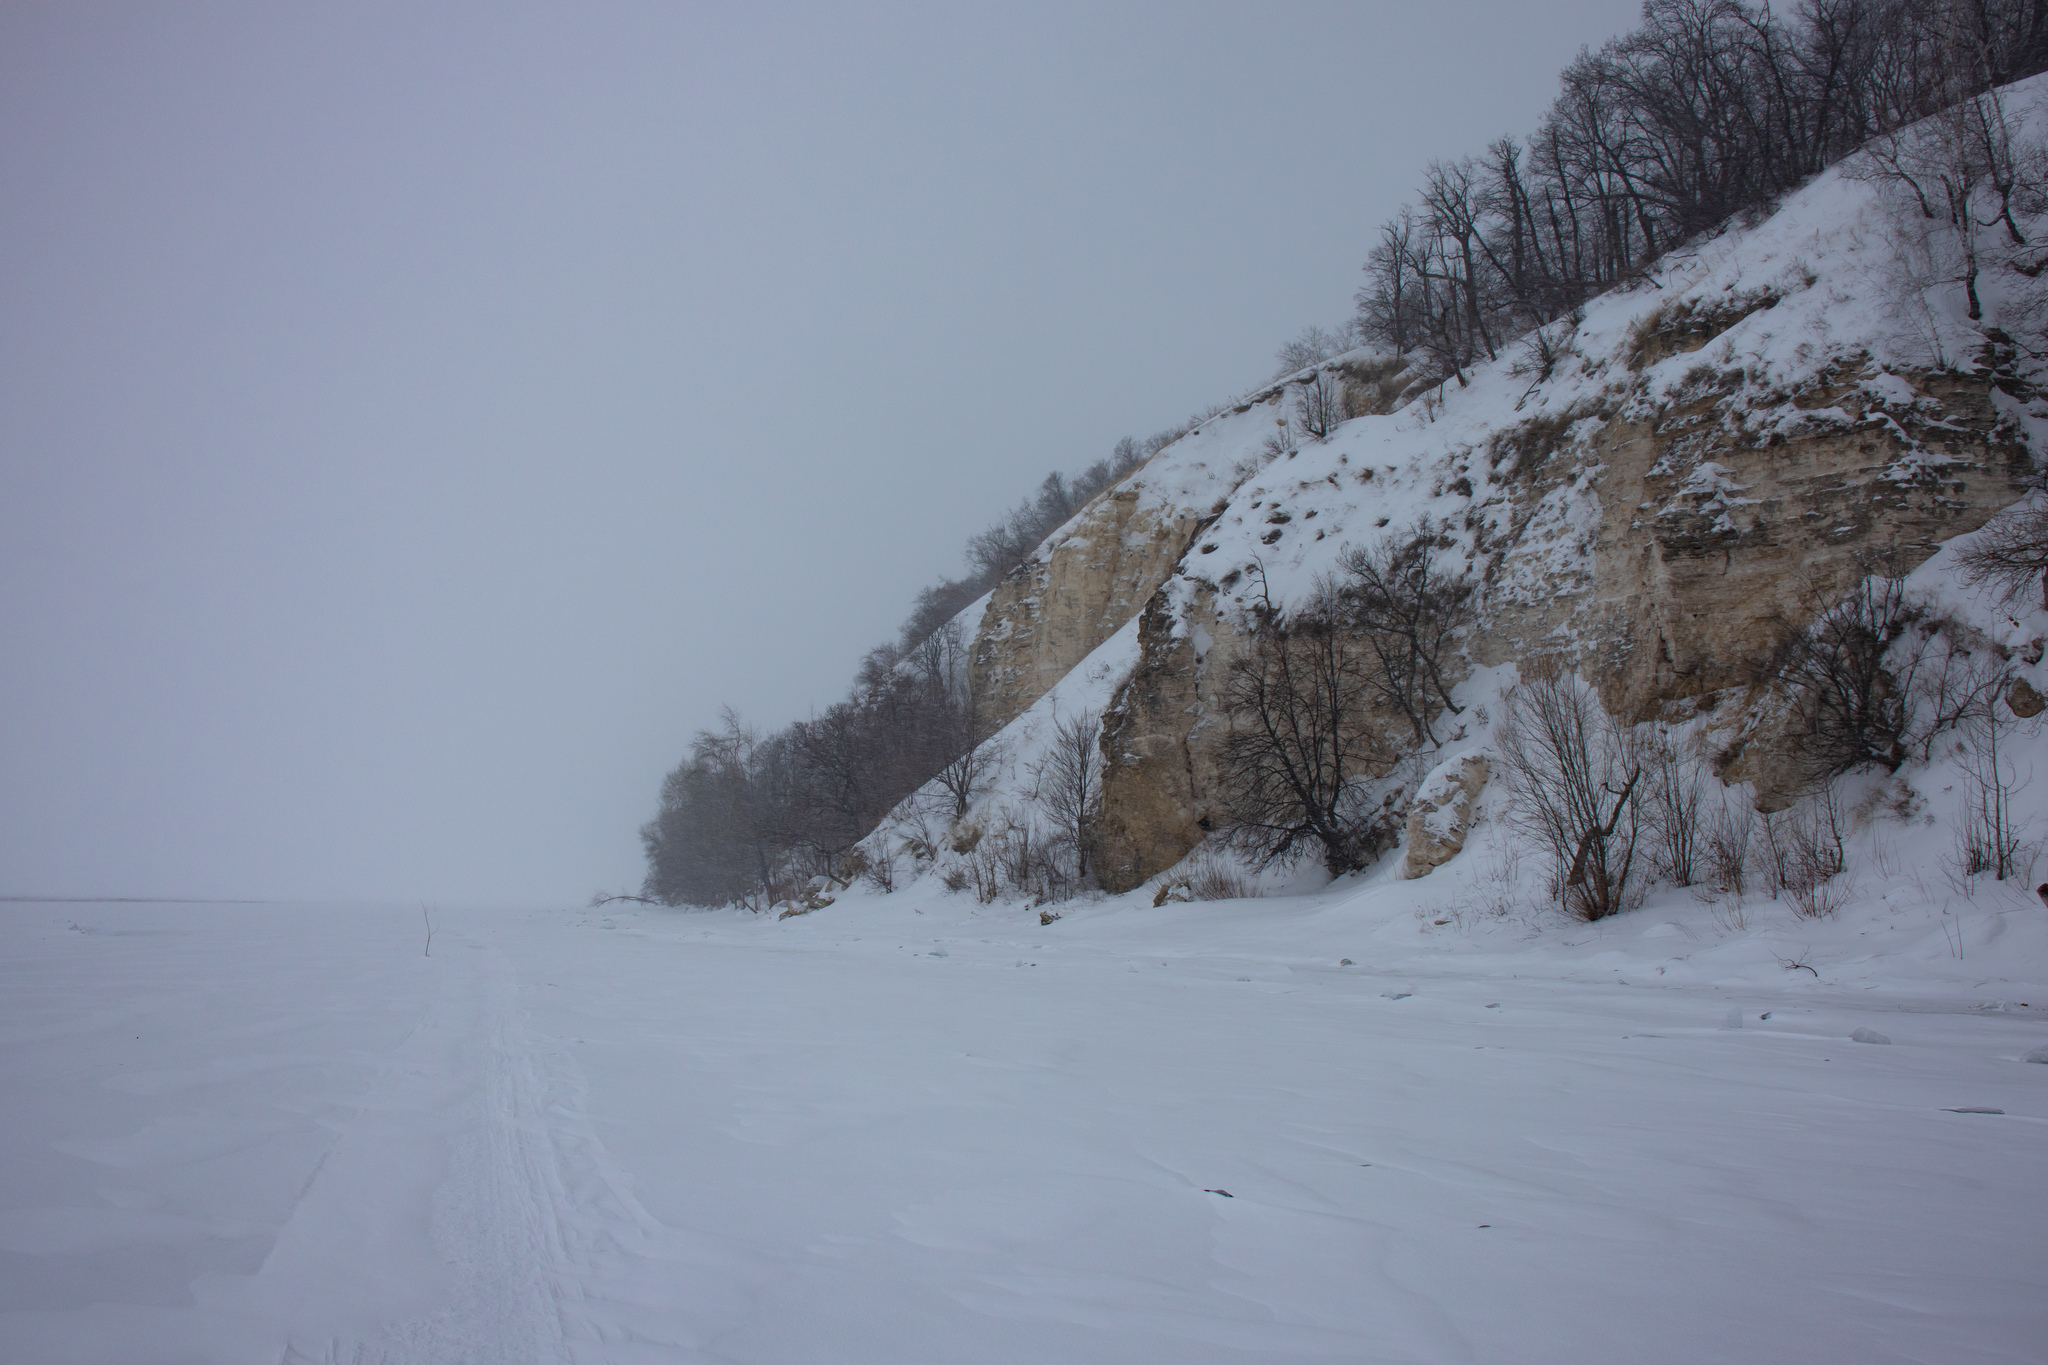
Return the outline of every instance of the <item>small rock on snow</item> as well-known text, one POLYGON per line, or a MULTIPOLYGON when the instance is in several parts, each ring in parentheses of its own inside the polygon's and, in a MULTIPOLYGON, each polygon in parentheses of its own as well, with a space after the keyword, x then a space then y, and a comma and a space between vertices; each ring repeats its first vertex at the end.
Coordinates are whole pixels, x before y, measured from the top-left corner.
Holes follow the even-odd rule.
POLYGON ((1866 1027, 1859 1027, 1850 1036, 1852 1041, 1861 1043, 1890 1045, 1892 1041, 1888 1036, 1866 1027))

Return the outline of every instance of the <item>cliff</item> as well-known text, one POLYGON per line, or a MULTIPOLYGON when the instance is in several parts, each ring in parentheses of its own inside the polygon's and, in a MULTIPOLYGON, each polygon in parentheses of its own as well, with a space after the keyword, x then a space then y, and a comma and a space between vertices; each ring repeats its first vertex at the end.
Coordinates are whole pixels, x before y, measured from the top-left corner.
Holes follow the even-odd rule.
MULTIPOLYGON (((1344 550, 1410 534, 1421 522, 1478 586, 1478 623, 1461 645, 1461 672, 1556 659, 1594 682, 1612 713, 1637 719, 1705 713, 1730 737, 1721 770, 1773 801, 1772 737, 1751 684, 1762 654, 1878 559, 1905 572, 2021 496, 2042 429, 2028 377, 2003 333, 1925 289, 1904 309, 1898 221, 1876 186, 1827 172, 1765 220, 1674 251, 1631 287, 1611 293, 1441 388, 1413 392, 1398 361, 1356 353, 1324 365, 1349 417, 1322 441, 1281 440, 1314 370, 1264 388, 1199 426, 1080 513, 999 586, 977 624, 972 675, 987 715, 1008 728, 1013 778, 984 798, 992 807, 1018 798, 1040 713, 1099 699, 1105 781, 1096 870, 1109 890, 1129 889, 1175 864, 1222 822, 1214 774, 1228 720, 1217 695, 1256 601, 1294 606, 1344 550)), ((1381 776, 1415 757, 1389 716, 1381 776)))

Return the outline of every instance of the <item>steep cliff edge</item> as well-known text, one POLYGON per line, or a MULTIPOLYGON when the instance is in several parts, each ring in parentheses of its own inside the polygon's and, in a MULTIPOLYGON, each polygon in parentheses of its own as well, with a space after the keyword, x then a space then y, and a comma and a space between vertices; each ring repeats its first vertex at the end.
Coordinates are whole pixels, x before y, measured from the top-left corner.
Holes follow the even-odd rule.
MULTIPOLYGON (((1461 668, 1558 660, 1594 681, 1610 711, 1633 718, 1719 708, 1715 723, 1742 732, 1757 662, 1780 637, 1879 560, 1907 570, 2022 495, 2045 414, 2002 334, 1944 304, 1902 321, 1899 247, 1879 189, 1829 172, 1766 219, 1670 254, 1635 287, 1595 299, 1577 320, 1552 324, 1543 349, 1527 343, 1392 412, 1373 412, 1392 364, 1357 355, 1329 365, 1359 411, 1322 441, 1277 441, 1306 376, 1268 388, 1203 424, 1081 514, 997 590, 976 637, 975 680, 992 714, 1007 723, 1049 697, 1083 656, 1122 675, 1102 721, 1103 801, 1096 866, 1106 888, 1124 890, 1172 866, 1223 822, 1216 786, 1217 752, 1230 724, 1218 697, 1254 601, 1294 606, 1346 548, 1412 535, 1421 525, 1479 586, 1479 623, 1463 644, 1461 668), (1100 648, 1135 616, 1114 660, 1100 648)), ((1724 774, 1770 792, 1769 733, 1726 754, 1724 774)))
POLYGON ((1203 521, 1195 509, 1161 499, 1146 499, 1148 489, 1141 476, 1099 496, 1032 558, 1011 571, 995 588, 976 633, 971 662, 971 685, 984 723, 996 728, 1009 723, 1046 693, 1072 668, 1137 614, 1180 564, 1191 537, 1203 521))
MULTIPOLYGON (((1262 387, 1187 433, 1132 476, 1092 500, 1001 582, 975 622, 970 679, 985 725, 999 729, 1023 713, 1083 659, 1142 611, 1163 585, 1183 566, 1196 534, 1223 512, 1233 491, 1259 466, 1259 447, 1287 424, 1290 402, 1316 372, 1306 371, 1262 387)), ((1350 417, 1385 411, 1400 388, 1401 365, 1353 356, 1325 367, 1339 386, 1345 411, 1350 417)))

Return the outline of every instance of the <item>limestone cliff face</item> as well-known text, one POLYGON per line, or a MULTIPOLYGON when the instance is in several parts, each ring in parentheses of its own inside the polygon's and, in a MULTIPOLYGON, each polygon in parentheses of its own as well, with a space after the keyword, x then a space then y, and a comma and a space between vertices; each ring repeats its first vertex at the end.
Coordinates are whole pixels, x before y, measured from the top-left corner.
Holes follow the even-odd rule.
MULTIPOLYGON (((1592 469, 1587 488, 1599 505, 1590 579, 1578 595, 1496 603, 1488 629, 1474 635, 1471 654, 1482 665, 1559 652, 1599 687, 1614 714, 1644 719, 1666 703, 1746 686, 1788 622, 1804 622, 1818 601, 1834 599, 1875 563, 1914 568, 1951 536, 1976 529, 2020 494, 2030 459, 2021 434, 1996 411, 1994 376, 1884 372, 1830 377, 1797 396, 1782 430, 1761 436, 1746 423, 1717 421, 1732 394, 1713 387, 1662 410, 1615 417, 1577 449, 1552 453, 1553 471, 1535 470, 1532 488, 1592 469), (1575 622, 1567 648, 1544 640, 1565 621, 1575 622)), ((1502 558, 1509 572, 1530 547, 1510 545, 1502 558)))
MULTIPOLYGON (((1685 403, 1624 416, 1626 404, 1534 431, 1511 427, 1491 444, 1505 480, 1493 497, 1463 509, 1480 534, 1490 583, 1466 654, 1478 666, 1556 658, 1593 680, 1613 713, 1644 719, 1674 704, 1737 703, 1780 633, 1861 576, 1859 557, 1887 556, 1903 570, 1927 558, 1944 539, 1974 529, 2020 495, 2028 449, 1995 404, 1995 376, 1885 373, 1833 379, 1799 395, 1798 411, 1823 414, 1761 439, 1740 423, 1715 423, 1729 393, 1702 390, 1685 403)), ((1230 726, 1217 695, 1246 638, 1228 596, 1190 564, 1146 603, 1133 670, 1105 721, 1100 870, 1109 889, 1126 889, 1175 864, 1222 822, 1215 781, 1219 747, 1230 726)), ((1729 764, 1729 779, 1756 781, 1767 798, 1773 766, 1768 743, 1729 764)))
POLYGON ((1192 507, 1143 501, 1141 488, 1126 482, 1097 497, 1037 555, 1011 572, 996 588, 980 624, 972 652, 971 675, 976 701, 993 727, 1007 724, 1052 688, 1058 680, 1138 613, 1179 563, 1203 517, 1192 507))
POLYGON ((1213 587, 1185 580, 1155 594, 1139 620, 1137 664, 1103 719, 1103 813, 1097 829, 1097 872, 1107 888, 1128 889, 1177 862, 1205 838, 1218 822, 1209 802, 1216 789, 1216 762, 1230 723, 1219 696, 1229 661, 1242 647, 1242 633, 1215 606, 1213 587))
POLYGON ((1263 386, 1179 440, 1142 471, 1097 498, 997 586, 979 624, 972 653, 971 678, 977 701, 991 725, 1001 727, 1023 713, 1073 668, 1142 611, 1186 559, 1197 535, 1221 514, 1238 485, 1260 464, 1254 452, 1278 429, 1286 429, 1299 392, 1321 374, 1340 388, 1344 413, 1350 417, 1384 414, 1409 380, 1403 364, 1353 355, 1263 386))
MULTIPOLYGON (((1109 890, 1126 890, 1170 867, 1225 821, 1216 776, 1230 720, 1221 702, 1232 662, 1245 656, 1253 604, 1289 611, 1340 565, 1341 552, 1427 538, 1445 570, 1475 585, 1479 614, 1453 670, 1562 665, 1593 681, 1611 713, 1630 720, 1709 713, 1728 780, 1754 782, 1762 804, 1783 771, 1770 687, 1758 683, 1760 660, 1872 567, 1902 573, 2017 499, 2048 430, 2048 406, 2034 398, 2048 367, 2022 360, 1989 313, 1977 322, 1938 299, 1908 328, 1876 301, 1897 294, 1902 268, 1870 186, 1829 173, 1788 198, 1774 218, 1688 243, 1642 280, 1611 292, 1450 381, 1428 386, 1399 361, 1352 355, 1263 387, 1205 421, 1079 518, 998 590, 975 641, 974 680, 994 719, 1016 717, 1134 617, 1138 623, 1089 666, 1091 708, 1112 697, 1103 718, 1104 799, 1094 862, 1109 890), (1333 430, 1304 420, 1303 394, 1318 376, 1341 387, 1344 422, 1333 430)), ((1364 775, 1399 803, 1427 764, 1393 717, 1367 717, 1386 771, 1364 775)), ((2039 324, 2021 307, 2012 325, 2039 324)))

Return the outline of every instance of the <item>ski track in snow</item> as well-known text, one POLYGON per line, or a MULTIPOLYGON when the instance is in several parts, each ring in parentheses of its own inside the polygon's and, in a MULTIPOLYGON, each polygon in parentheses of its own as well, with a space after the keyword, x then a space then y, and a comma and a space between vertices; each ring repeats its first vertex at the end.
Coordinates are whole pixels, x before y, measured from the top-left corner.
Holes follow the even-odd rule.
POLYGON ((593 1312, 611 1286, 630 1289, 648 1267, 674 1258, 665 1229, 634 1201, 625 1178, 583 1116, 584 1083, 571 1055, 558 1046, 533 1036, 520 1017, 516 968, 503 950, 471 937, 458 946, 486 954, 473 965, 463 1024, 475 1045, 465 1058, 478 1083, 454 1146, 450 1175, 433 1197, 432 1241, 448 1262, 454 1286, 445 1310, 395 1325, 369 1341, 290 1342, 282 1365, 431 1365, 468 1361, 531 1365, 591 1359, 636 1362, 703 1360, 647 1321, 636 1331, 630 1304, 608 1303, 602 1316, 593 1312))

